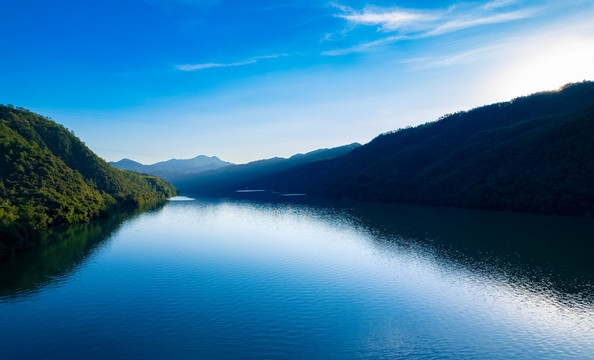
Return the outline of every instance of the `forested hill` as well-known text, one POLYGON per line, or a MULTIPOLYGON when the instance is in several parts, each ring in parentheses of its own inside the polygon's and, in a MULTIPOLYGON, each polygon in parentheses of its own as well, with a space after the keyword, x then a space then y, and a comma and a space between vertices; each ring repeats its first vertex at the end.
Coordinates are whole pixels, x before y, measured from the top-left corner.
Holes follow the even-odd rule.
POLYGON ((38 228, 50 225, 75 223, 88 220, 104 213, 113 207, 124 204, 143 204, 162 200, 175 194, 175 190, 171 185, 160 179, 114 168, 96 155, 75 136, 62 126, 46 118, 26 110, 9 106, 0 106, 0 225, 13 224, 26 224, 38 228))
POLYGON ((594 82, 583 82, 565 86, 558 91, 545 92, 446 116, 434 122, 381 135, 369 143, 337 159, 297 167, 265 178, 255 179, 246 185, 254 187, 370 201, 393 202, 406 202, 475 208, 575 215, 594 214, 594 82))

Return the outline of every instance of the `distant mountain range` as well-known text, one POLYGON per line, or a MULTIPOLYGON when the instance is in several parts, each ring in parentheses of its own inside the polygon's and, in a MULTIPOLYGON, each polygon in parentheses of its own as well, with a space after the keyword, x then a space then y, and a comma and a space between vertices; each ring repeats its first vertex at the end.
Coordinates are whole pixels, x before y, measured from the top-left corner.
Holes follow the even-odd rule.
POLYGON ((356 142, 351 144, 329 149, 321 149, 302 154, 298 154, 294 155, 289 158, 279 158, 279 157, 251 162, 246 164, 226 166, 218 169, 179 177, 172 179, 172 182, 179 190, 194 194, 214 196, 219 195, 224 195, 235 190, 240 189, 248 188, 255 179, 274 176, 279 173, 300 166, 319 162, 337 158, 349 153, 349 152, 362 146, 356 142))
MULTIPOLYGON (((140 204, 154 202, 175 194, 175 188, 157 177, 167 179, 182 192, 191 195, 228 196, 242 190, 267 190, 271 193, 304 193, 308 195, 381 202, 404 202, 483 209, 574 215, 594 215, 594 81, 566 85, 557 91, 544 92, 445 116, 433 122, 380 135, 364 146, 356 143, 329 149, 322 149, 286 158, 274 158, 238 165, 203 155, 190 159, 174 159, 146 166, 126 158, 111 165, 128 171, 117 170, 98 157, 67 129, 43 117, 21 108, 0 105, 0 239, 22 239, 29 230, 50 225, 82 222, 106 213, 120 203, 140 204)), ((18 242, 8 244, 0 242, 0 253, 11 253, 18 242)))
POLYGON ((217 156, 210 156, 200 155, 190 159, 172 159, 160 162, 150 165, 144 165, 138 162, 126 158, 116 162, 110 162, 111 165, 122 170, 130 170, 142 173, 150 174, 169 180, 175 179, 181 175, 197 173, 212 170, 231 165, 232 163, 220 160, 217 156))
POLYGON ((380 135, 366 145, 348 147, 328 158, 321 157, 302 162, 289 159, 283 161, 274 159, 202 173, 197 176, 187 178, 175 184, 182 192, 201 195, 229 195, 240 189, 260 189, 380 202, 406 202, 485 209, 577 215, 594 214, 594 82, 583 82, 567 85, 559 90, 539 93, 505 102, 447 115, 433 122, 380 135))
POLYGON ((111 165, 123 170, 130 170, 157 176, 183 188, 189 187, 194 193, 199 192, 204 188, 204 195, 213 195, 219 193, 213 189, 243 187, 245 180, 256 176, 271 175, 299 165, 303 165, 313 162, 331 159, 341 156, 360 146, 358 143, 327 149, 320 149, 303 154, 297 154, 287 158, 278 157, 254 161, 246 164, 239 165, 224 161, 215 156, 210 157, 203 155, 190 159, 173 159, 149 165, 145 165, 126 158, 116 162, 110 162, 111 165))

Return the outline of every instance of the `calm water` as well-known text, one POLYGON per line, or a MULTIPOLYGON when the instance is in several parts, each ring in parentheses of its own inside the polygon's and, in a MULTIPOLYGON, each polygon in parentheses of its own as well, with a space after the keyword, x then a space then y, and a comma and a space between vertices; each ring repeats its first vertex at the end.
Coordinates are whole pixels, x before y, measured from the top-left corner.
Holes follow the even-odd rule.
POLYGON ((0 264, 0 359, 468 359, 594 359, 594 271, 593 256, 594 225, 593 220, 518 214, 496 213, 402 205, 277 203, 242 200, 193 200, 172 202, 151 211, 125 214, 55 232, 43 248, 0 264))

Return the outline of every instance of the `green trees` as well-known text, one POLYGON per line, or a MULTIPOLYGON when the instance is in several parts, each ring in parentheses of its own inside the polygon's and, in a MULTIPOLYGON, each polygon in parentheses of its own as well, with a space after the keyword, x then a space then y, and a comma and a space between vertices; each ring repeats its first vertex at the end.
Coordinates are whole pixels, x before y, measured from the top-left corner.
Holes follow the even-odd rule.
POLYGON ((63 127, 48 119, 23 109, 10 106, 0 106, 0 232, 2 239, 13 238, 19 234, 26 237, 31 227, 37 229, 52 225, 84 222, 107 213, 111 209, 118 205, 136 205, 159 201, 175 194, 175 189, 163 180, 150 176, 124 171, 114 168, 98 157, 70 132, 63 127))

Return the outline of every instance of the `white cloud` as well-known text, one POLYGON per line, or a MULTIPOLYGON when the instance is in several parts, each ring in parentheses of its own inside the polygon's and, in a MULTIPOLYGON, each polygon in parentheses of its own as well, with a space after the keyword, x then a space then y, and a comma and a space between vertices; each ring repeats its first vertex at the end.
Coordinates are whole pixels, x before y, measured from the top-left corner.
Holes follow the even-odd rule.
POLYGON ((510 5, 515 4, 519 1, 515 0, 493 0, 483 5, 482 8, 486 10, 490 10, 505 7, 510 5))
POLYGON ((541 8, 534 7, 513 11, 506 11, 502 9, 514 3, 518 0, 494 0, 481 6, 472 3, 460 4, 443 9, 432 9, 426 10, 394 8, 367 7, 359 11, 346 7, 332 4, 343 13, 334 15, 345 20, 351 25, 358 26, 371 26, 376 27, 378 31, 399 33, 398 34, 362 43, 348 48, 328 50, 321 55, 342 55, 350 53, 367 51, 378 46, 405 39, 416 39, 441 35, 474 27, 485 25, 503 23, 537 16, 541 8))
POLYGON ((251 64, 256 62, 256 60, 249 60, 245 61, 232 63, 209 63, 193 64, 177 65, 176 68, 182 71, 193 71, 211 68, 222 67, 229 67, 246 65, 251 64))
POLYGON ((434 56, 429 52, 418 57, 399 61, 410 66, 410 70, 419 70, 464 65, 464 71, 471 71, 468 64, 473 63, 484 68, 482 81, 489 84, 488 91, 498 96, 492 95, 491 102, 506 100, 538 91, 555 89, 568 82, 594 79, 594 71, 591 65, 594 61, 594 27, 589 21, 589 16, 583 16, 587 20, 575 18, 548 28, 536 29, 529 33, 504 39, 494 44, 452 53, 441 56, 434 56))
POLYGON ((426 36, 438 35, 480 25, 493 24, 522 19, 534 16, 537 11, 536 7, 522 10, 496 13, 492 11, 512 1, 506 0, 497 0, 478 8, 472 8, 466 11, 462 10, 458 7, 451 7, 445 10, 417 10, 370 8, 366 8, 359 12, 347 8, 347 14, 339 14, 334 16, 342 18, 355 25, 379 26, 378 30, 406 32, 422 30, 426 36))
POLYGON ((328 50, 321 53, 321 55, 328 56, 334 56, 345 55, 351 53, 362 52, 374 47, 401 40, 407 39, 409 37, 397 35, 383 38, 373 41, 356 45, 351 47, 347 48, 328 50))
POLYGON ((426 33, 426 36, 432 36, 439 35, 467 28, 483 25, 500 23, 523 19, 535 16, 536 12, 536 9, 530 9, 526 10, 523 10, 498 14, 487 16, 473 16, 475 15, 464 16, 454 20, 445 22, 426 33))
POLYGON ((206 63, 192 64, 176 65, 176 69, 183 71, 195 71, 204 69, 226 67, 230 67, 247 65, 257 63, 259 60, 276 58, 280 57, 289 56, 286 54, 279 54, 275 55, 261 56, 251 58, 243 61, 238 62, 226 63, 206 63))
POLYGON ((414 65, 413 66, 414 71, 415 70, 444 67, 451 66, 474 61, 481 59, 482 56, 492 51, 494 51, 504 46, 502 45, 495 45, 482 47, 440 57, 427 56, 409 59, 400 61, 401 63, 414 65))
POLYGON ((348 14, 337 15, 337 16, 355 24, 380 26, 381 30, 392 31, 399 30, 419 26, 420 24, 434 21, 439 18, 439 16, 431 13, 411 10, 402 10, 398 9, 386 10, 378 8, 367 8, 359 13, 352 12, 348 14))

